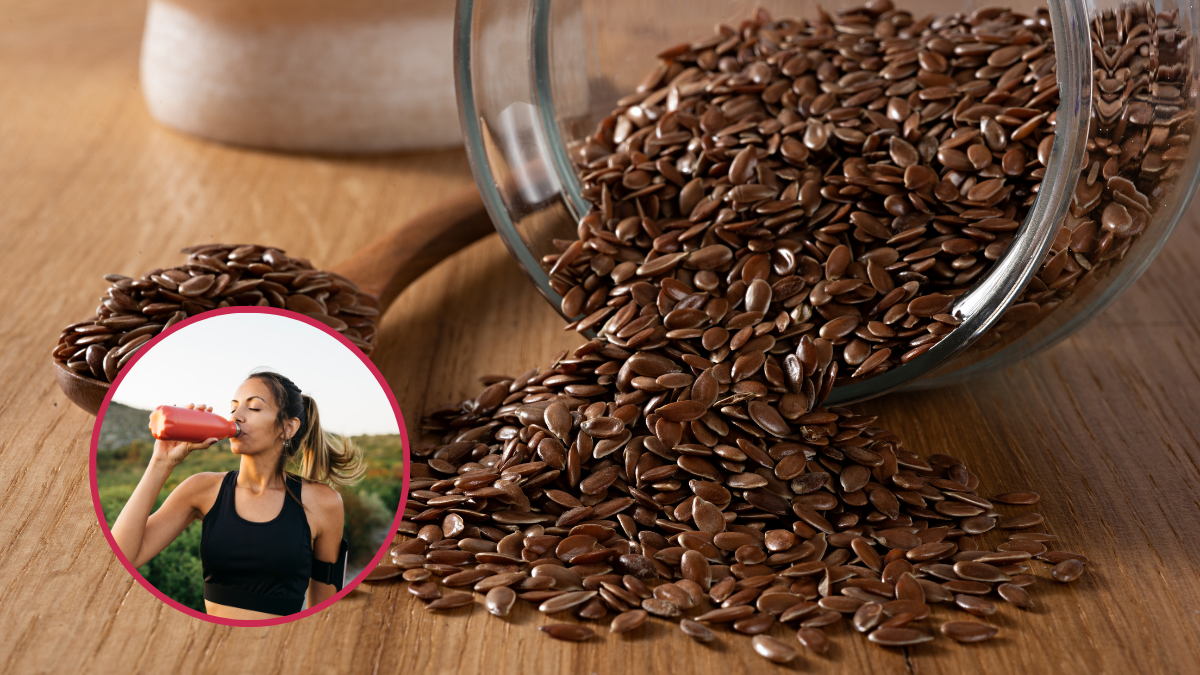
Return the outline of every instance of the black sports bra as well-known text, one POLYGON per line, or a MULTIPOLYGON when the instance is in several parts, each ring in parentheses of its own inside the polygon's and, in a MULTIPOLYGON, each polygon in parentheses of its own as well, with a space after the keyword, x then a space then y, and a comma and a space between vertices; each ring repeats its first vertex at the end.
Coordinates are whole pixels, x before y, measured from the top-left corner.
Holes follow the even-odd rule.
MULTIPOLYGON (((215 503, 202 521, 201 558, 203 571, 205 599, 223 605, 278 615, 296 614, 302 610, 314 564, 311 529, 302 506, 286 494, 281 512, 272 520, 260 523, 245 520, 237 514, 235 503, 237 471, 230 471, 224 477, 215 503)), ((297 498, 301 497, 302 481, 287 475, 287 485, 297 498)))

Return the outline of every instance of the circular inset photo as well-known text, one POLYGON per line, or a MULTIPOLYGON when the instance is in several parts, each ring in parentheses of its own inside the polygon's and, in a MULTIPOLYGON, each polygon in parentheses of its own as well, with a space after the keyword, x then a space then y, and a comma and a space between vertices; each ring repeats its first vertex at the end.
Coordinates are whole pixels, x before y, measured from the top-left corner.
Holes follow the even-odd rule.
POLYGON ((165 602, 190 615, 228 625, 268 625, 306 616, 345 596, 380 561, 396 530, 407 491, 407 441, 401 412, 380 373, 361 351, 337 332, 306 316, 278 309, 241 307, 212 311, 174 325, 147 344, 113 384, 97 419, 92 441, 91 482, 97 515, 115 554, 140 583, 165 602))

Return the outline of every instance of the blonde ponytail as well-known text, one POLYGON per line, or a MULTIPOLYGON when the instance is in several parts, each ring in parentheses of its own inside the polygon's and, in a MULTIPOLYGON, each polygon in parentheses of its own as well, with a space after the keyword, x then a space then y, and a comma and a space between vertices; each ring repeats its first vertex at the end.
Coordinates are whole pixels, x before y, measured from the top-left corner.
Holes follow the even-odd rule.
POLYGON ((308 481, 324 483, 333 486, 350 486, 360 480, 366 469, 361 449, 345 436, 336 436, 323 431, 320 424, 318 407, 314 399, 306 394, 301 396, 307 423, 304 437, 300 441, 301 454, 300 476, 308 481))

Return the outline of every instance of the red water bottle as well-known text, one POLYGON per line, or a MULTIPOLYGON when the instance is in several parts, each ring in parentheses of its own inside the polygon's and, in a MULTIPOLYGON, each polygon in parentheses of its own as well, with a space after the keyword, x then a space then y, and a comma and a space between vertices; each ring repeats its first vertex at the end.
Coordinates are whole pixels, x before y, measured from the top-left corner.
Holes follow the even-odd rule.
POLYGON ((150 416, 149 427, 152 436, 159 440, 194 442, 202 442, 210 438, 224 439, 240 435, 240 427, 236 422, 228 420, 218 415, 203 410, 164 405, 156 408, 150 416))

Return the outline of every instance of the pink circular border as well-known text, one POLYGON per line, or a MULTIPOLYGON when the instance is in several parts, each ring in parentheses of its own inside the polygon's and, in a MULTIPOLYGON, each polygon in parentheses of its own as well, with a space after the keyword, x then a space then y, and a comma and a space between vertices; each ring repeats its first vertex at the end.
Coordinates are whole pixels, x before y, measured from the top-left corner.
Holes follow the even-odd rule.
POLYGON ((352 342, 330 327, 307 316, 283 309, 256 306, 252 307, 232 307, 210 310, 184 320, 161 332, 144 345, 111 384, 97 415, 90 446, 89 475, 93 503, 102 532, 119 561, 142 586, 161 601, 189 616, 212 623, 228 626, 262 627, 280 625, 311 616, 325 609, 352 592, 381 561, 391 544, 391 540, 385 540, 381 548, 363 571, 332 598, 296 614, 271 619, 253 620, 239 620, 214 617, 182 605, 164 594, 144 578, 121 552, 114 539, 104 516, 98 492, 97 475, 97 461, 98 443, 102 422, 112 398, 126 374, 139 359, 163 339, 181 329, 203 320, 229 314, 270 314, 302 322, 318 329, 335 338, 359 358, 375 377, 388 399, 396 417, 403 450, 403 478, 400 502, 392 524, 393 534, 399 528, 408 497, 410 482, 409 440, 403 417, 394 395, 379 370, 352 342))

